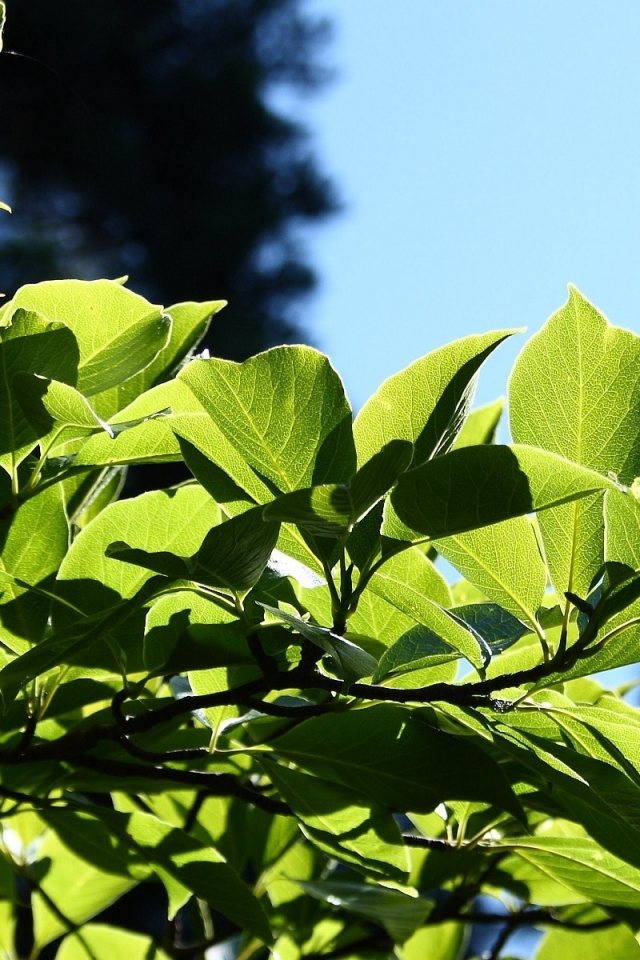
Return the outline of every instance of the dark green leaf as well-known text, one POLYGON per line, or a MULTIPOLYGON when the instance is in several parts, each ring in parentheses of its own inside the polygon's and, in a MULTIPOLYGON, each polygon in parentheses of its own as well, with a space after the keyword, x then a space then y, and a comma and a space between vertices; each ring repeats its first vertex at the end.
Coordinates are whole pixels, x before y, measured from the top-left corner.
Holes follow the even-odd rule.
POLYGON ((380 704, 339 715, 329 715, 308 720, 271 742, 268 748, 322 779, 333 780, 359 791, 365 782, 370 798, 397 811, 429 812, 444 800, 479 800, 492 803, 520 817, 519 806, 500 769, 486 754, 466 738, 454 737, 433 728, 408 708, 388 704, 380 704))
POLYGON ((402 475, 391 497, 391 503, 401 522, 400 528, 395 527, 391 516, 383 529, 385 535, 401 539, 417 539, 420 535, 434 540, 464 532, 569 501, 597 490, 604 490, 616 486, 610 479, 549 452, 525 446, 494 446, 489 445, 462 448, 436 458, 402 475), (411 529, 402 531, 402 524, 411 529))

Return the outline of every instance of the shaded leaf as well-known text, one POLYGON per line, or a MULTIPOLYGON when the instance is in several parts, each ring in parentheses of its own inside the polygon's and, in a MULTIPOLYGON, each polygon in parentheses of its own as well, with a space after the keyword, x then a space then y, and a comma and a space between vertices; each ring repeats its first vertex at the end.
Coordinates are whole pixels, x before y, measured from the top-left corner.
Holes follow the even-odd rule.
POLYGON ((350 640, 333 632, 328 628, 315 625, 282 610, 260 603, 264 609, 286 623, 307 639, 334 658, 346 683, 350 683, 363 677, 371 676, 375 671, 378 665, 376 659, 350 640))
POLYGON ((424 922, 433 908, 433 901, 415 898, 396 890, 386 889, 384 887, 333 880, 328 881, 297 881, 298 885, 307 893, 332 905, 353 913, 384 927, 395 942, 402 943, 410 937, 424 922))
POLYGON ((365 872, 393 878, 398 882, 407 882, 410 867, 408 855, 398 826, 390 813, 361 794, 340 785, 306 775, 282 765, 268 764, 266 768, 270 779, 284 799, 310 832, 308 834, 312 840, 330 848, 330 853, 342 860, 345 853, 347 861, 364 868, 365 872))
POLYGON ((272 519, 292 522, 321 536, 337 537, 347 532, 374 504, 378 502, 396 481, 398 477, 410 464, 413 451, 412 445, 405 441, 395 440, 388 443, 357 472, 348 484, 326 485, 298 490, 277 498, 267 506, 266 515, 272 519))
POLYGON ((470 625, 485 641, 490 647, 494 655, 508 649, 530 630, 528 626, 497 604, 489 602, 485 602, 468 604, 455 607, 453 611, 459 618, 470 625))
POLYGON ((387 515, 383 529, 385 535, 402 539, 416 539, 421 535, 435 540, 557 505, 615 485, 610 479, 549 452, 526 446, 498 446, 485 445, 454 450, 402 475, 391 495, 391 503, 401 523, 397 526, 392 515, 387 515), (410 529, 402 531, 402 524, 410 529))
POLYGON ((433 728, 408 708, 387 704, 380 704, 338 715, 329 715, 310 719, 269 743, 269 749, 322 779, 333 780, 358 791, 365 782, 371 799, 398 811, 429 812, 445 799, 487 801, 520 816, 519 805, 507 784, 502 771, 485 753, 465 738, 451 736, 433 728), (452 756, 456 756, 456 764, 449 762, 452 756))

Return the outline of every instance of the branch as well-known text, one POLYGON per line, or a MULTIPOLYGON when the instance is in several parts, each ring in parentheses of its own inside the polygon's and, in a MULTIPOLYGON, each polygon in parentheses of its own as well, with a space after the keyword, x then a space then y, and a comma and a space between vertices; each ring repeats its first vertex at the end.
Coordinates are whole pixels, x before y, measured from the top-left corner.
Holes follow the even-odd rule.
POLYGON ((189 770, 179 770, 163 767, 149 767, 131 763, 111 760, 88 755, 74 757, 74 764, 108 775, 123 778, 142 778, 160 782, 166 782, 197 787, 209 796, 233 796, 271 813, 287 816, 293 816, 291 809, 283 802, 265 795, 252 787, 244 785, 233 774, 225 773, 216 774, 189 770))
POLYGON ((556 915, 552 910, 531 909, 509 915, 479 912, 463 913, 454 918, 476 924, 493 924, 507 922, 513 927, 536 925, 558 926, 570 930, 589 932, 595 930, 608 928, 617 925, 618 921, 612 918, 606 918, 601 920, 584 923, 564 919, 556 915))

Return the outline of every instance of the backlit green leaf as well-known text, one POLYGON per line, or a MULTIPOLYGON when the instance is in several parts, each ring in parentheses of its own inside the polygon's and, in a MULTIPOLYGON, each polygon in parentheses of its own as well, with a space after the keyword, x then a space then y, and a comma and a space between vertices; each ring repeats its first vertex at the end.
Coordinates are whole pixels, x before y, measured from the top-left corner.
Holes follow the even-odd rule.
POLYGON ((129 960, 168 960, 168 955, 154 944, 151 937, 103 924, 84 924, 81 933, 71 934, 65 938, 56 955, 57 960, 112 960, 117 957, 125 957, 129 960))
POLYGON ((417 557, 411 558, 412 572, 416 574, 421 566, 422 577, 413 577, 408 581, 403 582, 401 574, 408 564, 401 556, 390 560, 371 578, 370 589, 439 637, 465 657, 478 669, 484 668, 492 656, 490 649, 472 630, 460 623, 457 619, 422 592, 420 580, 428 590, 430 576, 427 571, 431 564, 425 556, 418 564, 417 557), (387 566, 391 567, 391 576, 387 576, 387 566))
POLYGON ((640 870, 606 851, 591 838, 546 837, 523 837, 505 844, 518 855, 565 885, 592 900, 605 906, 640 907, 640 870))
POLYGON ((21 504, 14 515, 0 524, 0 572, 8 578, 0 577, 0 639, 13 652, 22 653, 41 638, 46 627, 52 604, 51 596, 55 591, 54 577, 68 549, 69 532, 60 486, 51 486, 21 504))
POLYGON ((463 423, 472 401, 476 375, 482 363, 499 344, 516 330, 493 332, 456 341, 429 354, 387 380, 362 408, 354 424, 354 433, 358 454, 358 462, 361 466, 392 439, 403 439, 414 444, 414 467, 438 454, 446 452, 453 442, 463 423))
MULTIPOLYGON (((163 314, 161 309, 114 281, 104 280, 89 281, 71 280, 57 280, 23 286, 0 312, 0 316, 19 307, 39 312, 52 321, 64 323, 75 335, 80 351, 77 387, 86 397, 107 390, 130 378, 151 364, 160 351, 166 346, 171 332, 171 317, 163 314)), ((40 373, 62 379, 44 370, 33 370, 40 373)), ((105 420, 105 411, 100 411, 105 420)))
MULTIPOLYGON (((515 442, 539 446, 607 476, 611 471, 622 483, 630 483, 640 472, 640 338, 629 331, 614 327, 575 288, 569 287, 569 300, 526 345, 516 363, 509 384, 510 430, 515 442)), ((603 544, 602 500, 591 498, 555 510, 539 519, 552 581, 560 595, 568 590, 585 597, 592 579, 602 564, 603 544)))
POLYGON ((192 361, 180 374, 180 379, 187 384, 223 433, 250 466, 284 492, 313 484, 346 482, 355 471, 355 453, 351 429, 351 412, 340 380, 325 356, 310 348, 285 346, 272 349, 240 364, 217 359, 192 361))
POLYGON ((104 430, 110 436, 114 436, 114 432, 105 421, 101 420, 88 401, 78 390, 68 384, 36 375, 18 374, 13 379, 14 388, 19 402, 29 422, 39 435, 56 427, 76 427, 83 431, 104 430))
POLYGON ((226 301, 211 301, 202 303, 190 302, 180 303, 164 309, 164 314, 172 319, 169 341, 151 364, 131 378, 106 391, 102 392, 96 402, 97 409, 109 416, 131 404, 136 398, 154 386, 167 380, 171 374, 175 375, 193 350, 206 333, 212 318, 226 305, 226 301))
POLYGON ((265 515, 273 519, 292 522, 320 536, 340 536, 350 530, 353 526, 389 489, 396 481, 399 475, 409 466, 414 448, 406 441, 396 440, 388 443, 356 473, 348 484, 325 485, 296 491, 277 498, 268 505, 265 515))
POLYGON ((536 612, 542 603, 547 583, 547 573, 532 526, 528 519, 522 516, 453 537, 440 539, 437 545, 438 552, 457 568, 464 577, 478 586, 488 598, 492 599, 513 615, 537 628, 536 612))
POLYGON ((536 954, 536 960, 599 960, 605 957, 609 960, 635 960, 640 957, 640 946, 631 931, 621 924, 607 929, 591 929, 586 931, 561 929, 562 927, 551 928, 546 934, 536 954))
POLYGON ((60 323, 52 321, 38 313, 17 308, 14 313, 6 315, 6 319, 11 319, 11 325, 1 328, 0 351, 0 465, 11 475, 40 437, 47 432, 47 428, 36 431, 26 417, 14 393, 13 380, 18 373, 39 374, 71 384, 75 383, 77 377, 78 357, 78 346, 72 331, 60 323))
POLYGON ((463 425, 453 444, 452 449, 457 449, 462 447, 496 442, 497 428, 505 405, 504 400, 501 398, 489 404, 471 411, 463 425))

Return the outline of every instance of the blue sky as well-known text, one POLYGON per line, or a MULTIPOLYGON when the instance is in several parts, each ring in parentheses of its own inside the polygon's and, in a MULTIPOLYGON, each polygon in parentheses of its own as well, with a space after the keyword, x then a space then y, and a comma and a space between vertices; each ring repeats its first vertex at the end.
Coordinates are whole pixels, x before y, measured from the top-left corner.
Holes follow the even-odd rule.
MULTIPOLYGON (((432 0, 308 0, 308 11, 329 15, 336 33, 326 56, 337 70, 337 81, 317 99, 304 105, 302 115, 314 132, 317 151, 337 181, 347 206, 344 215, 310 237, 310 251, 322 278, 322 290, 305 314, 308 329, 342 374, 354 406, 359 407, 386 377, 449 340, 490 329, 526 326, 531 334, 566 300, 566 284, 571 281, 615 323, 640 332, 640 6, 637 0, 528 0, 453 0, 449 3, 432 0)), ((476 400, 483 403, 505 393, 508 371, 525 338, 502 347, 483 370, 476 400)))

